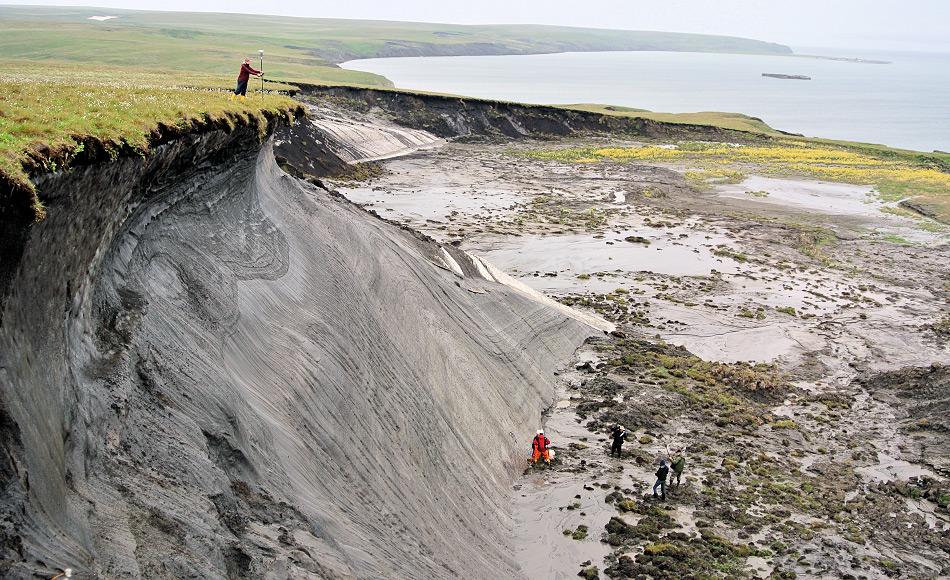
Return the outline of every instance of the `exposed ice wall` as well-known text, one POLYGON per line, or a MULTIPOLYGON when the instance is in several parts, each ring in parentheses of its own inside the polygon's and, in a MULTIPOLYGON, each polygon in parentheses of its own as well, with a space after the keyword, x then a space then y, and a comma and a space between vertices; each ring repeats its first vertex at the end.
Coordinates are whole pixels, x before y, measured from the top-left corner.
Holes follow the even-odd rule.
POLYGON ((68 567, 107 577, 199 576, 501 578, 517 577, 507 539, 510 477, 520 469, 540 412, 553 395, 552 373, 593 330, 515 289, 478 276, 481 268, 450 247, 463 278, 446 266, 443 248, 279 171, 268 147, 221 160, 214 152, 163 150, 142 170, 61 177, 65 208, 50 200, 50 220, 31 235, 0 326, 0 429, 6 454, 0 465, 3 564, 16 576, 68 567))
POLYGON ((355 163, 382 160, 440 146, 444 141, 427 131, 402 127, 375 118, 371 121, 342 116, 311 106, 307 121, 325 136, 327 146, 342 159, 348 163, 355 163))

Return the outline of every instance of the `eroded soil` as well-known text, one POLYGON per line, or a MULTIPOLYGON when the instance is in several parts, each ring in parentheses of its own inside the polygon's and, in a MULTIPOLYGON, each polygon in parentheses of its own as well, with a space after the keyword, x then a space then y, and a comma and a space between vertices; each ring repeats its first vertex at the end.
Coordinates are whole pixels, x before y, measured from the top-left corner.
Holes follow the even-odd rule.
POLYGON ((698 188, 673 164, 573 164, 534 160, 520 153, 538 144, 451 144, 439 150, 387 162, 384 174, 367 182, 337 184, 349 198, 444 241, 451 241, 566 304, 596 313, 618 325, 618 331, 592 342, 580 353, 576 369, 561 375, 561 398, 544 420, 559 455, 551 469, 529 470, 513 491, 514 541, 524 571, 529 578, 680 577, 702 574, 718 577, 938 577, 950 573, 950 497, 947 426, 950 366, 950 248, 946 231, 891 213, 865 187, 750 175, 745 183, 698 188), (661 503, 649 495, 657 462, 681 448, 688 463, 683 481, 661 503), (621 460, 608 457, 607 433, 619 421, 632 433, 621 460))

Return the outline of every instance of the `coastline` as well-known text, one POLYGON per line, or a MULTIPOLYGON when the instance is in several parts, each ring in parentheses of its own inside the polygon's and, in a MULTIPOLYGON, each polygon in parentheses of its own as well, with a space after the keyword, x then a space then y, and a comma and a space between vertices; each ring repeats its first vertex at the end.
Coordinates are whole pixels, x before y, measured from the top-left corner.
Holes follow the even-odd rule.
MULTIPOLYGON (((950 112, 935 117, 934 113, 946 109, 937 92, 917 90, 921 76, 941 62, 940 55, 925 53, 902 56, 886 66, 851 66, 884 59, 873 53, 858 62, 839 57, 829 50, 828 57, 778 60, 759 55, 644 52, 559 53, 547 55, 411 59, 362 59, 340 63, 343 68, 383 75, 403 90, 445 93, 497 100, 560 105, 575 103, 593 103, 675 114, 714 111, 736 112, 761 119, 777 129, 811 137, 881 144, 920 151, 950 150, 950 112), (763 84, 762 72, 786 72, 811 77, 814 82, 795 85, 763 84), (556 78, 562 72, 574 80, 561 87, 556 78), (894 88, 881 98, 879 88, 886 85, 894 88)), ((935 86, 950 84, 950 75, 939 76, 935 86)))

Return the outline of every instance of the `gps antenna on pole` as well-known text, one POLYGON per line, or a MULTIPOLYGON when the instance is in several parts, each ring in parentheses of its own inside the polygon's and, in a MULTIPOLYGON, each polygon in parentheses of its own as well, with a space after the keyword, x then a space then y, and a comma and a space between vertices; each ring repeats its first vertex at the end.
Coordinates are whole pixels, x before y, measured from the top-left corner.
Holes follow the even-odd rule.
POLYGON ((261 97, 263 98, 264 91, 264 87, 263 62, 264 50, 259 50, 260 67, 261 89, 261 97))

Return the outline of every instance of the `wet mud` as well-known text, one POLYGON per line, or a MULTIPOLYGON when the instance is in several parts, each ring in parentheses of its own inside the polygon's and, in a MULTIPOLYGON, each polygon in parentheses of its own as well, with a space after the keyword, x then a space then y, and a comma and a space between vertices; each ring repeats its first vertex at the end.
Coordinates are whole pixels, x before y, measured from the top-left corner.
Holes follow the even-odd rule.
POLYGON ((946 371, 950 350, 945 329, 950 309, 950 249, 946 232, 921 229, 915 220, 891 212, 865 188, 751 174, 741 185, 697 188, 672 164, 569 164, 532 159, 521 153, 539 144, 507 141, 499 143, 451 143, 439 150, 386 163, 384 175, 342 189, 354 201, 468 251, 569 306, 600 315, 618 326, 613 333, 590 342, 575 360, 576 370, 559 375, 560 401, 546 413, 546 428, 559 458, 550 468, 530 468, 512 490, 516 551, 528 578, 749 577, 939 577, 950 573, 950 531, 946 371), (665 503, 650 494, 657 463, 682 449, 688 463, 681 486, 670 487, 665 503), (622 460, 609 457, 608 430, 620 422, 631 432, 622 460))

